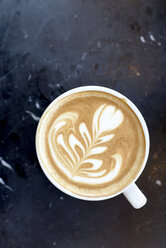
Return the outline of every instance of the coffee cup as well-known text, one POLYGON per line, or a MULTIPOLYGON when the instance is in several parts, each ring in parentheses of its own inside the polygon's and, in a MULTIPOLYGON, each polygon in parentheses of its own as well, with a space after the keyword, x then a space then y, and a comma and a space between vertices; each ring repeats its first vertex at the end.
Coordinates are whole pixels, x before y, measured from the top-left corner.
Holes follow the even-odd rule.
POLYGON ((146 203, 147 199, 135 183, 143 171, 148 158, 150 145, 148 128, 142 115, 138 109, 127 97, 116 91, 105 87, 97 86, 83 86, 67 91, 55 99, 47 108, 43 114, 39 122, 36 134, 36 148, 38 160, 43 171, 52 184, 65 193, 73 197, 84 200, 93 201, 97 201, 109 199, 123 193, 132 206, 137 209, 143 207, 146 203))

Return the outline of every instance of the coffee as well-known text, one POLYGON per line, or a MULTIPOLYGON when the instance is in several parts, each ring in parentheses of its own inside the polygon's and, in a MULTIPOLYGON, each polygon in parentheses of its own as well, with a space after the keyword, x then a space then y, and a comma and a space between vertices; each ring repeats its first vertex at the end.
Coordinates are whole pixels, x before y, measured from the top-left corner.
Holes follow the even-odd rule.
POLYGON ((41 118, 38 128, 36 138, 36 145, 39 159, 51 178, 64 188, 73 193, 79 196, 90 197, 90 198, 108 196, 118 193, 122 190, 134 180, 141 169, 145 154, 145 139, 142 127, 136 115, 126 102, 125 99, 120 99, 108 93, 97 91, 84 91, 71 94, 55 102, 48 107, 41 118))

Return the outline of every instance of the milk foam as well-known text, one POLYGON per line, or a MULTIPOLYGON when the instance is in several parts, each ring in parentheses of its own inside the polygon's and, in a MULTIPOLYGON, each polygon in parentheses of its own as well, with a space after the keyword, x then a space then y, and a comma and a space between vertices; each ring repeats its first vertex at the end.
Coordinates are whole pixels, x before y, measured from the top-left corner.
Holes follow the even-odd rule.
POLYGON ((48 134, 49 145, 51 153, 55 163, 64 174, 72 180, 78 182, 92 184, 99 184, 107 182, 113 180, 117 176, 122 164, 123 159, 120 153, 113 154, 111 159, 110 170, 107 170, 102 166, 104 161, 102 159, 96 158, 97 155, 103 153, 107 150, 107 143, 111 141, 114 137, 113 130, 120 126, 123 121, 124 116, 122 112, 113 105, 102 104, 96 109, 95 113, 91 113, 93 116, 91 126, 92 133, 87 128, 86 122, 82 122, 77 126, 78 121, 80 117, 77 113, 73 112, 68 112, 64 113, 57 118, 52 125, 48 134), (61 132, 66 125, 69 130, 71 130, 66 138, 66 133, 61 132), (81 140, 78 138, 73 129, 79 129, 80 134, 82 138, 81 140), (61 146, 65 152, 64 154, 59 154, 59 146, 61 146), (77 148, 82 152, 78 154, 77 148), (91 166, 86 167, 87 164, 91 166))

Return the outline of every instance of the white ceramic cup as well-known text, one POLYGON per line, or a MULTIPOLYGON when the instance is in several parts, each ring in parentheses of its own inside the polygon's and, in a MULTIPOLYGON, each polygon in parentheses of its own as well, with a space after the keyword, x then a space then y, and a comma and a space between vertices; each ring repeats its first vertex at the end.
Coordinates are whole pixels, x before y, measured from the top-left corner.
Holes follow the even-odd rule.
MULTIPOLYGON (((117 193, 113 195, 103 197, 90 197, 80 196, 71 192, 67 189, 63 187, 49 175, 45 165, 42 162, 40 158, 37 144, 36 146, 37 156, 41 167, 43 171, 47 177, 52 183, 52 184, 65 193, 73 197, 84 200, 93 201, 97 201, 109 199, 114 197, 122 193, 124 194, 124 195, 130 203, 134 208, 138 209, 142 207, 146 204, 147 200, 143 193, 140 190, 135 183, 135 182, 144 170, 148 157, 150 144, 148 128, 142 115, 138 109, 128 98, 116 91, 105 87, 97 86, 85 86, 81 87, 75 88, 64 93, 58 97, 49 105, 47 109, 51 108, 54 104, 65 97, 71 95, 71 94, 86 91, 96 91, 105 92, 124 100, 124 98, 126 102, 130 108, 134 111, 138 118, 143 129, 144 134, 145 138, 145 154, 143 162, 139 171, 137 175, 129 185, 125 188, 117 193)), ((38 129, 37 127, 36 138, 36 144, 38 143, 38 129)), ((38 127, 39 127, 42 122, 42 116, 41 118, 38 127)))

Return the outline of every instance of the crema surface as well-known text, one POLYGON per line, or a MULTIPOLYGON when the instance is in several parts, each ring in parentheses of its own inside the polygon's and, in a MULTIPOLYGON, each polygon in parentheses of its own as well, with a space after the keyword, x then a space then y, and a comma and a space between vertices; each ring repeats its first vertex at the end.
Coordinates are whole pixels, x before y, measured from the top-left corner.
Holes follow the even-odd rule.
POLYGON ((51 177, 59 184, 71 192, 81 196, 92 197, 98 197, 111 195, 117 193, 126 187, 137 175, 142 166, 145 154, 145 139, 143 131, 139 121, 135 114, 125 101, 107 93, 95 91, 86 91, 73 94, 57 101, 46 109, 40 121, 37 132, 36 143, 38 155, 43 165, 51 177))

